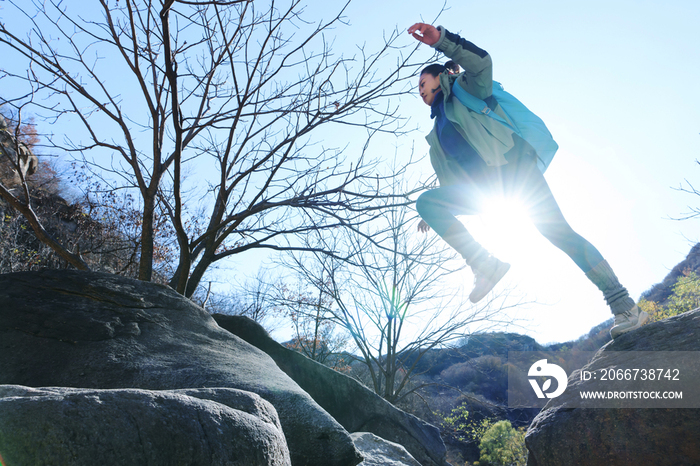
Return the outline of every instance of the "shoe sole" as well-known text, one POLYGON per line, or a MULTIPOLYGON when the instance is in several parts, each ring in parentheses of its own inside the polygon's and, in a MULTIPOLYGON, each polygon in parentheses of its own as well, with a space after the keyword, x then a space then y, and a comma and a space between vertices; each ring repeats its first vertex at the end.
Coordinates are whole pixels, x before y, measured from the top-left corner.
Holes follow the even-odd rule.
POLYGON ((637 322, 634 326, 621 330, 614 331, 614 327, 610 332, 612 338, 614 339, 619 336, 623 334, 639 328, 648 320, 649 314, 644 311, 640 310, 638 317, 637 322))
POLYGON ((491 281, 491 286, 484 290, 480 293, 475 295, 473 291, 470 295, 469 300, 474 304, 475 304, 484 298, 495 286, 504 276, 508 272, 510 268, 510 264, 506 263, 502 263, 496 270, 494 274, 490 277, 491 281))

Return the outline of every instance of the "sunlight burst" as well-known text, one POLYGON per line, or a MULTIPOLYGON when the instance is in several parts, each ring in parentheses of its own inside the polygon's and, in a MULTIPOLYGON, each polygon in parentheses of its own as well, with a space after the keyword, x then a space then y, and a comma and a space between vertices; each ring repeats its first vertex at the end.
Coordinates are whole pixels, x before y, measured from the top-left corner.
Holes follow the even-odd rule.
POLYGON ((485 201, 483 212, 480 217, 483 224, 485 237, 483 239, 484 246, 492 249, 496 253, 501 252, 510 256, 527 247, 539 234, 529 218, 525 204, 517 198, 499 196, 490 198, 485 201))
POLYGON ((523 202, 514 197, 496 196, 490 198, 485 201, 482 219, 491 227, 495 227, 501 230, 511 229, 520 227, 524 223, 531 224, 527 211, 523 202))

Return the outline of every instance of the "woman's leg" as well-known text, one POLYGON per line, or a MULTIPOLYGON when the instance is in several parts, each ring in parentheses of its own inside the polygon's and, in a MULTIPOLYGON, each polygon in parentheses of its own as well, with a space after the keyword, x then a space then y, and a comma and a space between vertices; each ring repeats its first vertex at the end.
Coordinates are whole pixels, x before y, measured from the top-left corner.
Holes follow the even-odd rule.
POLYGON ((552 243, 567 254, 602 292, 606 301, 615 317, 615 324, 611 331, 612 338, 639 327, 647 320, 648 316, 645 312, 640 312, 633 300, 629 296, 628 291, 621 284, 608 263, 594 246, 574 231, 565 219, 544 177, 535 164, 523 164, 521 167, 513 166, 507 176, 513 176, 513 180, 519 180, 511 185, 518 191, 512 193, 524 201, 528 208, 533 222, 539 231, 552 243))
POLYGON ((573 230, 564 217, 543 175, 534 163, 527 162, 504 167, 504 183, 508 186, 506 194, 514 196, 522 201, 527 208, 529 215, 537 229, 553 244, 568 255, 584 273, 587 273, 604 260, 599 251, 589 242, 573 230))
POLYGON ((490 254, 477 242, 455 215, 472 215, 478 213, 478 199, 477 188, 470 185, 452 185, 423 192, 416 202, 416 208, 419 214, 426 223, 454 249, 461 254, 469 265, 473 265, 479 262, 490 254))
POLYGON ((485 297, 508 271, 511 266, 494 257, 475 240, 455 215, 462 214, 477 214, 483 198, 483 192, 475 185, 465 184, 438 188, 423 193, 416 202, 416 207, 422 219, 454 249, 461 254, 474 273, 475 279, 474 287, 469 297, 471 303, 476 303, 485 297))

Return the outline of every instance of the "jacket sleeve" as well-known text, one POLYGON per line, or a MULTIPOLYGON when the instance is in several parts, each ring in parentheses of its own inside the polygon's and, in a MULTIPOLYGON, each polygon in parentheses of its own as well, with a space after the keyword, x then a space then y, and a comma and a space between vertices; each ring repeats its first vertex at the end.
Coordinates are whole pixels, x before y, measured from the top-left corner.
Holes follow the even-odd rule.
POLYGON ((438 26, 441 36, 437 43, 433 45, 434 48, 441 51, 448 57, 460 65, 464 70, 459 83, 466 91, 483 100, 489 97, 492 93, 492 61, 490 55, 484 50, 455 34, 448 31, 443 26, 438 26))

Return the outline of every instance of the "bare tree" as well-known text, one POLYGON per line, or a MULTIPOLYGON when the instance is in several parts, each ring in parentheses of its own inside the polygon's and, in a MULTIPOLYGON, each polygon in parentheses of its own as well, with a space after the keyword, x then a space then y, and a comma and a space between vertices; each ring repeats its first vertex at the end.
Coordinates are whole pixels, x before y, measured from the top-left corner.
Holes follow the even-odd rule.
MULTIPOLYGON (((7 105, 30 108, 40 117, 69 129, 65 137, 47 137, 50 146, 80 157, 113 189, 131 189, 138 194, 142 210, 138 275, 141 280, 152 280, 156 213, 159 207, 169 214, 179 252, 171 286, 190 297, 211 265, 218 261, 253 248, 310 249, 283 238, 327 228, 356 228, 367 219, 366 210, 374 198, 384 195, 376 190, 378 160, 368 157, 369 141, 380 133, 401 134, 406 127, 397 110, 401 95, 407 94, 420 63, 412 63, 414 44, 403 50, 397 30, 370 47, 359 43, 353 56, 334 54, 333 36, 342 35, 344 5, 332 19, 308 21, 300 0, 290 0, 283 5, 273 1, 135 0, 83 2, 64 2, 57 0, 7 0, 4 5, 17 20, 0 24, 0 47, 8 65, 1 75, 7 105), (344 142, 333 148, 317 143, 326 135, 342 133, 342 129, 365 131, 366 145, 354 153, 343 152, 344 142), (193 173, 189 187, 183 173, 193 173)), ((407 203, 405 197, 393 198, 389 204, 407 203)))
MULTIPOLYGON (((369 376, 369 383, 376 393, 394 404, 422 387, 413 383, 420 360, 430 350, 446 346, 472 332, 478 332, 509 321, 503 310, 516 304, 505 304, 507 292, 493 296, 478 306, 469 304, 459 279, 452 276, 466 266, 436 235, 422 236, 416 230, 417 224, 414 211, 409 207, 384 206, 373 221, 360 231, 344 230, 330 236, 321 231, 312 241, 325 244, 320 249, 327 248, 350 251, 350 260, 340 260, 320 254, 314 256, 291 254, 294 267, 302 271, 309 283, 333 298, 333 319, 351 334, 369 376)), ((393 192, 404 192, 395 186, 393 192)))
MULTIPOLYGON (((95 180, 81 167, 74 167, 74 177, 59 177, 52 158, 34 154, 33 149, 41 142, 31 118, 22 124, 21 111, 14 114, 0 106, 0 191, 5 191, 4 196, 0 196, 0 218, 2 218, 0 271, 36 270, 42 268, 61 268, 71 264, 80 269, 93 269, 134 276, 138 266, 138 227, 142 214, 129 193, 101 189, 99 179, 95 180), (75 185, 87 189, 84 196, 75 196, 75 185), (66 198, 76 200, 69 203, 66 198)), ((173 247, 161 239, 169 237, 170 223, 162 214, 156 217, 155 229, 160 237, 154 252, 154 261, 162 268, 171 264, 173 247)), ((164 270, 159 270, 159 277, 165 277, 164 270)))
POLYGON ((272 276, 272 272, 265 268, 260 268, 255 276, 246 278, 242 283, 237 284, 235 291, 227 293, 211 293, 210 297, 194 296, 193 300, 201 305, 209 312, 215 314, 239 315, 248 317, 263 326, 267 332, 271 333, 281 328, 284 323, 279 317, 284 311, 275 300, 275 296, 280 287, 280 282, 272 276))
MULTIPOLYGON (((677 217, 672 217, 673 220, 687 220, 696 218, 700 217, 700 208, 693 206, 687 206, 688 212, 684 213, 677 217)), ((684 179, 684 184, 680 184, 675 190, 698 196, 700 196, 700 192, 688 179, 684 179)), ((700 165, 700 160, 696 160, 696 164, 700 165)))
POLYGON ((34 173, 38 164, 38 159, 29 148, 39 140, 32 123, 26 124, 22 118, 22 106, 20 106, 8 125, 4 116, 0 115, 2 119, 0 127, 0 196, 14 209, 22 215, 34 232, 38 240, 56 252, 59 257, 81 270, 88 270, 88 266, 79 253, 74 253, 68 249, 49 233, 32 206, 28 176, 34 173))
MULTIPOLYGON (((327 292, 329 278, 325 273, 323 265, 309 265, 315 268, 314 279, 319 279, 319 283, 309 284, 310 274, 301 274, 297 271, 292 278, 287 278, 274 294, 274 300, 285 313, 285 317, 290 321, 292 330, 291 340, 288 345, 309 358, 339 371, 345 371, 349 368, 347 357, 343 354, 348 346, 349 336, 344 332, 339 332, 337 322, 333 308, 334 302, 333 297, 327 292)), ((326 262, 333 260, 330 255, 321 255, 318 257, 326 262)), ((284 259, 280 262, 284 266, 284 259)))

